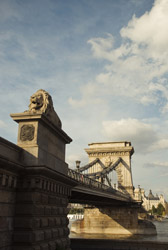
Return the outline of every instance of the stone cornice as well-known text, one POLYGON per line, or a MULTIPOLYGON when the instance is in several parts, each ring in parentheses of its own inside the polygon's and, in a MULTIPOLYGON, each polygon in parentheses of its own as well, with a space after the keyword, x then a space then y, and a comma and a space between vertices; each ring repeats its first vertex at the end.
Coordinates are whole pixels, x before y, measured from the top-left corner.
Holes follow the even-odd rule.
POLYGON ((134 152, 134 148, 131 146, 127 147, 123 148, 125 147, 108 148, 88 148, 84 150, 88 153, 88 155, 94 154, 99 155, 103 154, 102 155, 102 156, 109 155, 125 155, 130 154, 131 156, 134 152))

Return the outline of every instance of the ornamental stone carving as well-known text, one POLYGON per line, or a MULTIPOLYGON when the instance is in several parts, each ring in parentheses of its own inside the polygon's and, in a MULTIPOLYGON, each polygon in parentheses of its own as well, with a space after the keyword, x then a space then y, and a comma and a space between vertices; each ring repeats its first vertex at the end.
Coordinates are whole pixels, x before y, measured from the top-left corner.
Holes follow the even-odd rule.
POLYGON ((56 113, 54 109, 53 104, 52 98, 48 92, 42 89, 40 89, 30 97, 30 99, 29 110, 25 111, 27 113, 31 113, 35 114, 44 113, 47 117, 53 124, 59 126, 61 129, 62 123, 61 125, 61 121, 56 113))
POLYGON ((102 157, 115 156, 129 156, 130 153, 128 152, 116 152, 108 153, 110 152, 105 153, 101 153, 95 152, 97 153, 88 153, 89 157, 100 157, 104 156, 102 157))
POLYGON ((23 141, 32 141, 34 138, 35 127, 32 125, 24 125, 21 127, 20 136, 20 140, 23 141))

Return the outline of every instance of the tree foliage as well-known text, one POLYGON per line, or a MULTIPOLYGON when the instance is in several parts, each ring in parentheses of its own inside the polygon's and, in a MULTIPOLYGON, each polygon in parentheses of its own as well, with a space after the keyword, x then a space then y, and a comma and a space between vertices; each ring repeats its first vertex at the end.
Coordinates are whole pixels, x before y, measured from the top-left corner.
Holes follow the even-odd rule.
POLYGON ((157 215, 161 216, 165 213, 165 209, 163 205, 160 203, 159 203, 156 209, 154 205, 153 205, 151 210, 150 211, 153 215, 157 215))
POLYGON ((157 208, 155 208, 154 204, 152 207, 152 214, 156 214, 157 212, 157 208))
POLYGON ((69 212, 69 214, 83 214, 84 212, 84 208, 71 208, 69 212))
POLYGON ((162 216, 165 210, 164 206, 160 203, 159 202, 157 209, 157 214, 161 216, 162 216))

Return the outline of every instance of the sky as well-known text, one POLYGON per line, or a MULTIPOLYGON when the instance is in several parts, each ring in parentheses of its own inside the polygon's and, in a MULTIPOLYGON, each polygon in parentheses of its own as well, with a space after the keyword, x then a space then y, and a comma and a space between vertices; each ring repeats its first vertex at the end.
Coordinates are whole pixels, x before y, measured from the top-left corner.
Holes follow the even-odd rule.
POLYGON ((88 162, 88 157, 84 149, 92 142, 121 141, 130 141, 135 151, 132 160, 133 183, 136 188, 139 184, 148 193, 150 188, 156 194, 164 194, 167 201, 168 201, 168 106, 168 34, 167 30, 168 24, 168 0, 46 0, 0 0, 0 118, 0 135, 13 143, 17 143, 17 124, 10 118, 10 113, 22 112, 28 109, 30 96, 39 89, 44 89, 50 93, 53 99, 54 107, 62 122, 63 130, 74 140, 66 149, 66 160, 70 167, 74 168, 76 160, 81 160, 81 167, 88 162))

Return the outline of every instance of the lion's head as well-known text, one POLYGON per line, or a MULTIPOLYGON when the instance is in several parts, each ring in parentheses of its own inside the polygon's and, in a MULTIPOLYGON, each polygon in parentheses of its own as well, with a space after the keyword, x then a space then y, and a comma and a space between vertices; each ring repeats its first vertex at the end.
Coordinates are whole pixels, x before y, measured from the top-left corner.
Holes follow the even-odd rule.
POLYGON ((29 108, 28 112, 35 113, 41 112, 46 114, 49 119, 54 123, 61 127, 61 122, 58 116, 54 110, 52 99, 49 93, 46 91, 42 89, 40 89, 30 97, 30 101, 29 108))
POLYGON ((44 90, 41 89, 39 90, 30 97, 29 111, 31 112, 35 112, 40 111, 45 112, 43 113, 47 112, 47 110, 51 109, 52 106, 53 108, 53 103, 51 97, 48 92, 47 92, 44 90))

